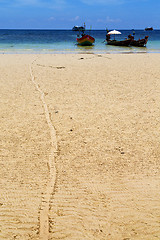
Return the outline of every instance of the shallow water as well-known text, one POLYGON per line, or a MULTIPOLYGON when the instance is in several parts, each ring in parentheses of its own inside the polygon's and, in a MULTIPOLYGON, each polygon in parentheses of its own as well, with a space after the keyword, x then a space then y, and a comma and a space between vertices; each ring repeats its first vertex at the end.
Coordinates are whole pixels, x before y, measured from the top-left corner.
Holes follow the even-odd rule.
MULTIPOLYGON (((144 36, 148 35, 149 39, 146 47, 138 48, 140 47, 126 47, 110 46, 105 44, 104 39, 105 41, 106 31, 104 30, 96 30, 86 31, 87 34, 89 34, 95 38, 95 44, 90 47, 82 47, 77 45, 76 42, 77 32, 70 30, 0 30, 0 53, 135 53, 139 52, 150 53, 160 53, 160 30, 147 31, 141 30, 134 30, 135 34, 135 39, 144 38, 144 36)), ((131 33, 132 35, 133 31, 131 30, 119 30, 122 34, 116 36, 116 39, 124 39, 131 33)))

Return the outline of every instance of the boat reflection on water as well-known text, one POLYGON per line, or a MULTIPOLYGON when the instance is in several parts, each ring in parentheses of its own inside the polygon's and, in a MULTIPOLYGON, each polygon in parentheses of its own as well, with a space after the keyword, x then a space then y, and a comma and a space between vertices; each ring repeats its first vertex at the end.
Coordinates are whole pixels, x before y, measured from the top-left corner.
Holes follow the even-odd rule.
POLYGON ((79 50, 79 53, 84 54, 95 54, 94 49, 94 45, 90 46, 82 46, 77 44, 77 50, 79 50))

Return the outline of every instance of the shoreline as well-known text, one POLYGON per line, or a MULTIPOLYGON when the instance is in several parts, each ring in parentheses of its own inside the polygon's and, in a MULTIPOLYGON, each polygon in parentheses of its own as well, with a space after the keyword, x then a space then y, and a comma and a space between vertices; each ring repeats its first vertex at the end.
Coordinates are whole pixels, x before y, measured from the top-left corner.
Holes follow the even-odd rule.
POLYGON ((54 51, 50 50, 46 51, 46 52, 42 50, 40 51, 33 51, 33 49, 30 53, 30 50, 20 51, 19 50, 11 51, 6 52, 0 51, 0 55, 18 55, 16 54, 25 55, 43 55, 43 54, 48 55, 48 54, 57 55, 55 54, 62 55, 60 54, 64 55, 67 54, 65 55, 86 54, 104 54, 102 55, 109 54, 118 54, 116 55, 123 54, 156 54, 160 54, 160 50, 146 51, 140 51, 141 49, 134 51, 122 51, 118 50, 112 51, 108 51, 108 52, 103 50, 101 51, 95 51, 91 52, 90 50, 86 51, 85 49, 81 51, 81 52, 77 50, 73 51, 64 51, 66 50, 58 51, 60 50, 54 51))
POLYGON ((31 239, 38 240, 41 236, 43 240, 62 238, 67 240, 78 239, 107 239, 113 240, 128 239, 156 240, 160 238, 159 221, 159 215, 160 187, 159 183, 160 175, 159 153, 160 125, 159 121, 160 101, 159 88, 160 90, 159 71, 160 54, 86 54, 0 54, 1 80, 0 85, 1 99, 1 144, 0 173, 1 177, 0 200, 0 220, 1 226, 0 239, 31 239))

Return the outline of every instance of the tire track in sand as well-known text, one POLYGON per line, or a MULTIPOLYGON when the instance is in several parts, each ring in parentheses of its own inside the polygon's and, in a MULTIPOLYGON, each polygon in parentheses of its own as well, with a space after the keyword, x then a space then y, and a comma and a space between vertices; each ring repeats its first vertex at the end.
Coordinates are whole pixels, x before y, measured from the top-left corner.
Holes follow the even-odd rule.
POLYGON ((53 126, 51 121, 50 116, 47 105, 45 101, 45 95, 43 91, 41 90, 40 86, 36 83, 32 68, 33 65, 36 60, 35 60, 30 64, 29 69, 30 67, 30 73, 32 82, 37 90, 40 94, 40 98, 43 104, 44 110, 45 115, 48 126, 50 131, 51 141, 51 149, 48 162, 49 172, 49 180, 47 184, 47 187, 46 192, 44 195, 44 197, 40 211, 40 239, 43 240, 48 240, 49 232, 49 209, 50 201, 51 197, 55 190, 56 178, 56 171, 55 160, 55 156, 57 152, 57 147, 56 132, 54 126, 53 126))

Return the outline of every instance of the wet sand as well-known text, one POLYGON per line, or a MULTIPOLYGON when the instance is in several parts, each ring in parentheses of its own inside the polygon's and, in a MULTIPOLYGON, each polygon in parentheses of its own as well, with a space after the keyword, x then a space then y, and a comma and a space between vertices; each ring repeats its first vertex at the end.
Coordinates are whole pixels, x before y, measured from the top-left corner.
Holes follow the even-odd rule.
POLYGON ((14 239, 22 240, 37 239, 49 240, 53 239, 82 240, 160 240, 160 123, 159 119, 160 111, 160 54, 112 54, 98 55, 94 54, 24 55, 11 55, 0 55, 0 69, 1 73, 0 90, 1 111, 0 116, 1 121, 0 180, 0 240, 10 240, 14 239))

